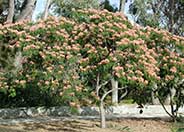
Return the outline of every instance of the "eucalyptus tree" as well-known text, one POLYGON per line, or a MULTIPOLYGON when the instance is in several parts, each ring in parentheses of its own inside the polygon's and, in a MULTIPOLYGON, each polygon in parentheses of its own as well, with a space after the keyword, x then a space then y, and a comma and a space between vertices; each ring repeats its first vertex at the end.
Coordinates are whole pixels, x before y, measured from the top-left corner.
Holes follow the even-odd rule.
POLYGON ((120 0, 119 3, 120 3, 119 6, 119 11, 123 13, 124 13, 125 7, 125 3, 128 1, 126 0, 120 0))
POLYGON ((132 0, 134 1, 130 4, 129 11, 131 15, 132 13, 133 18, 137 23, 142 25, 145 26, 159 27, 167 29, 168 31, 174 33, 172 34, 180 35, 184 36, 184 22, 183 24, 184 18, 184 0, 132 0))
POLYGON ((33 12, 35 8, 37 1, 38 0, 13 0, 3 1, 1 0, 0 3, 0 23, 8 22, 9 23, 25 20, 31 20, 32 18, 33 12))
POLYGON ((118 11, 118 8, 112 5, 111 4, 109 0, 105 0, 100 3, 100 7, 101 9, 105 9, 111 12, 115 12, 118 11))
POLYGON ((99 1, 97 0, 53 0, 52 3, 52 7, 54 11, 54 13, 58 15, 59 16, 63 16, 70 17, 73 11, 75 11, 72 9, 89 9, 93 8, 94 9, 98 9, 100 4, 99 5, 99 1))
POLYGON ((51 4, 52 0, 47 0, 46 3, 43 15, 43 19, 46 19, 48 17, 49 13, 49 8, 51 4))

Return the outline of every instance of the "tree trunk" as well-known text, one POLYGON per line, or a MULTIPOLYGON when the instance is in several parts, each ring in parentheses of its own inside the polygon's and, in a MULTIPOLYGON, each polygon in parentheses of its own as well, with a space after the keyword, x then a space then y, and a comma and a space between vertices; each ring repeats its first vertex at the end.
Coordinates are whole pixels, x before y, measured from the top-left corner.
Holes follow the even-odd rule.
POLYGON ((43 13, 43 18, 44 20, 47 19, 49 12, 49 8, 51 1, 52 0, 47 0, 45 7, 44 14, 43 13))
POLYGON ((116 105, 118 104, 118 80, 117 82, 114 78, 112 79, 111 80, 112 89, 117 89, 113 91, 112 94, 112 103, 116 105))
POLYGON ((101 128, 106 128, 106 124, 105 113, 106 115, 104 107, 104 103, 103 103, 105 98, 106 98, 107 95, 114 91, 119 90, 125 89, 125 87, 121 87, 123 88, 112 89, 105 93, 100 100, 100 114, 101 124, 101 128))
POLYGON ((100 74, 98 72, 97 76, 96 85, 96 92, 97 96, 99 96, 99 92, 100 86, 99 87, 100 83, 99 85, 100 78, 100 74))
POLYGON ((153 87, 153 89, 151 93, 152 99, 152 104, 155 105, 161 104, 160 103, 159 99, 155 96, 155 95, 153 91, 157 90, 157 84, 154 84, 153 87))
POLYGON ((173 28, 174 24, 174 2, 175 4, 174 0, 169 0, 169 3, 170 7, 169 8, 171 9, 167 10, 170 12, 169 17, 169 26, 168 24, 169 28, 169 32, 174 33, 174 26, 173 28))
POLYGON ((101 124, 101 128, 106 128, 106 124, 105 115, 105 111, 103 103, 103 101, 101 101, 100 106, 100 114, 101 124))
POLYGON ((165 105, 172 105, 170 104, 172 100, 173 100, 175 95, 176 95, 176 90, 177 89, 174 88, 170 89, 170 94, 168 94, 166 100, 164 102, 165 105))
POLYGON ((170 95, 168 94, 164 102, 164 105, 170 105, 170 95))
POLYGON ((9 7, 8 12, 7 21, 5 22, 10 23, 14 22, 13 21, 14 13, 14 7, 15 9, 14 4, 14 0, 9 0, 9 7))
POLYGON ((119 8, 119 12, 125 13, 124 12, 126 0, 120 0, 119 8))
POLYGON ((27 0, 27 4, 18 17, 16 21, 29 20, 31 20, 33 12, 35 8, 37 0, 27 0))

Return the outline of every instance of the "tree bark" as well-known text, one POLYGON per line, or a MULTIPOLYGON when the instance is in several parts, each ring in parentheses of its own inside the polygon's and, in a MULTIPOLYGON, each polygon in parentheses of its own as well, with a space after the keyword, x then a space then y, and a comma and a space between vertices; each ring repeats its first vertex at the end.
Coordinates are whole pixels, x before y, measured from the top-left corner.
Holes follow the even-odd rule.
POLYGON ((101 124, 101 128, 106 128, 106 122, 105 115, 105 111, 103 101, 101 101, 100 106, 100 114, 101 124))
POLYGON ((49 8, 51 1, 52 0, 47 0, 45 7, 44 14, 43 13, 43 18, 44 20, 47 19, 49 12, 49 8))
POLYGON ((99 96, 99 92, 102 87, 108 84, 110 80, 108 80, 100 84, 100 74, 98 72, 96 82, 96 95, 99 96))
POLYGON ((112 89, 116 89, 117 90, 113 90, 112 95, 112 103, 116 105, 118 104, 118 80, 117 82, 114 78, 112 79, 111 80, 112 89))
POLYGON ((104 94, 100 100, 100 117, 101 121, 100 119, 101 123, 101 128, 106 128, 106 124, 105 111, 104 104, 104 100, 108 94, 109 94, 114 91, 118 90, 122 90, 127 88, 125 87, 121 87, 123 88, 112 89, 108 91, 104 94))
POLYGON ((120 12, 124 13, 126 0, 120 0, 119 8, 119 12, 120 12))
POLYGON ((100 90, 99 84, 100 78, 100 74, 98 72, 96 82, 96 93, 98 97, 99 95, 99 88, 100 90))
POLYGON ((33 19, 32 18, 32 15, 35 7, 36 5, 37 0, 27 0, 27 4, 18 17, 16 21, 29 20, 33 19))
POLYGON ((169 32, 174 33, 174 26, 173 28, 174 24, 174 6, 175 0, 169 0, 169 4, 170 10, 167 11, 170 12, 169 15, 168 19, 169 17, 169 32))
POLYGON ((152 99, 152 104, 155 105, 159 105, 160 103, 159 99, 156 97, 153 91, 157 90, 157 84, 154 84, 153 87, 153 89, 151 93, 152 99))
POLYGON ((5 22, 10 23, 14 22, 13 21, 14 13, 15 6, 14 3, 15 5, 14 0, 9 0, 9 7, 8 12, 7 21, 5 22))
POLYGON ((170 99, 171 99, 169 94, 168 94, 164 102, 164 105, 170 105, 170 99))

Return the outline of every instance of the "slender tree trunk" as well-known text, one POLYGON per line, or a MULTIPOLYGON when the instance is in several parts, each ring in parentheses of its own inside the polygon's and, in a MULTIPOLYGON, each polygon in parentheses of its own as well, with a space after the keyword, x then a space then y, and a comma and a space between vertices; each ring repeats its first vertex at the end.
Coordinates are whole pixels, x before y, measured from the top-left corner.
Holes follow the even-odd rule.
POLYGON ((164 103, 166 105, 171 105, 172 100, 174 100, 174 96, 176 95, 176 90, 177 89, 174 88, 170 89, 170 95, 169 93, 164 103))
POLYGON ((157 105, 161 103, 160 102, 158 98, 156 97, 155 96, 154 92, 152 92, 158 89, 157 88, 157 84, 154 84, 153 86, 153 90, 151 93, 152 99, 152 103, 153 105, 157 105))
POLYGON ((100 79, 100 74, 98 72, 97 76, 96 85, 96 92, 97 96, 99 96, 99 92, 100 86, 99 88, 100 83, 99 85, 100 79))
POLYGON ((155 4, 151 2, 151 6, 153 11, 153 17, 155 22, 159 22, 159 19, 158 14, 161 6, 163 5, 164 1, 162 0, 160 0, 155 4))
POLYGON ((14 0, 9 0, 9 7, 8 12, 7 21, 5 22, 9 23, 12 23, 13 21, 14 14, 14 10, 15 6, 14 8, 15 4, 14 6, 14 0))
POLYGON ((106 128, 106 120, 105 113, 106 115, 104 105, 104 100, 108 94, 109 94, 114 91, 118 90, 122 90, 126 88, 127 87, 121 87, 123 88, 112 89, 108 91, 101 97, 100 102, 100 114, 101 124, 101 128, 106 128))
POLYGON ((31 20, 33 12, 35 8, 37 0, 27 0, 27 4, 18 17, 16 21, 29 20, 31 20))
POLYGON ((170 101, 171 103, 170 99, 170 95, 168 94, 164 102, 164 105, 170 105, 170 101))
POLYGON ((170 8, 169 13, 170 11, 169 20, 169 32, 174 33, 174 26, 173 28, 174 24, 174 8, 175 0, 170 0, 169 2, 170 8))
POLYGON ((51 1, 52 0, 47 0, 45 7, 44 14, 43 13, 43 18, 44 20, 47 19, 49 12, 49 8, 51 1))
POLYGON ((112 103, 116 105, 118 104, 118 80, 117 82, 114 78, 112 79, 111 80, 112 89, 117 89, 113 91, 112 94, 112 103))
POLYGON ((101 124, 101 128, 106 128, 106 122, 105 115, 105 111, 103 103, 103 101, 101 101, 100 106, 100 114, 101 124))
POLYGON ((126 0, 120 0, 119 8, 119 12, 120 12, 124 13, 126 0))

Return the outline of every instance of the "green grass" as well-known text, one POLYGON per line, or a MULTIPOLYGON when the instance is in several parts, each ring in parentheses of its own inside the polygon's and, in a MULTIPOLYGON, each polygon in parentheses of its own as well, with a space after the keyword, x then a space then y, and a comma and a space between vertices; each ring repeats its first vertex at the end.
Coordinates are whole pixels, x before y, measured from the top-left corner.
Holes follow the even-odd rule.
POLYGON ((178 123, 174 123, 171 129, 171 132, 184 132, 184 122, 180 122, 178 123))
POLYGON ((124 99, 119 103, 122 104, 133 104, 133 99, 124 99))

